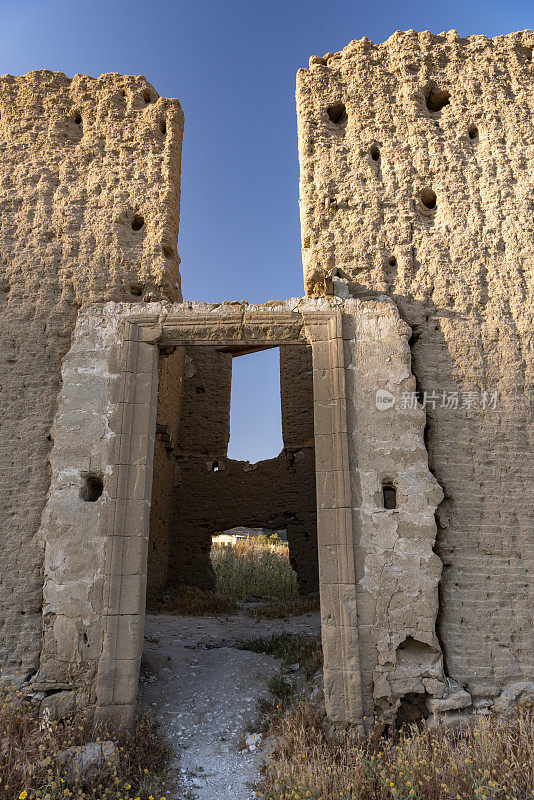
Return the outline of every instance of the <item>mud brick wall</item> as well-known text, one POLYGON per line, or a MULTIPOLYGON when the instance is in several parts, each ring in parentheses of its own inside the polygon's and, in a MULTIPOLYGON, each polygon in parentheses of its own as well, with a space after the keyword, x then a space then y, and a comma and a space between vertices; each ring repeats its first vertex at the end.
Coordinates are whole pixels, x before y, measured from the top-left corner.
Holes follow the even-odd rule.
POLYGON ((310 346, 280 346, 280 381, 282 416, 282 435, 285 449, 295 450, 314 447, 313 388, 313 373, 312 354, 310 346))
POLYGON ((48 458, 52 444, 50 431, 60 384, 61 361, 69 347, 79 309, 91 303, 115 300, 180 299, 179 260, 176 250, 179 216, 179 186, 183 115, 178 101, 161 98, 145 78, 105 74, 96 79, 78 74, 72 80, 61 73, 38 71, 22 77, 0 77, 0 317, 0 419, 2 448, 0 462, 0 677, 20 680, 36 671, 41 646, 42 546, 35 538, 50 482, 48 458))
POLYGON ((402 317, 411 327, 412 370, 420 393, 459 392, 458 409, 427 403, 425 439, 431 468, 445 494, 437 513, 438 533, 436 550, 443 562, 438 630, 448 674, 477 698, 493 698, 504 688, 533 678, 534 663, 529 572, 534 564, 531 539, 534 483, 532 479, 532 297, 527 288, 527 275, 532 273, 534 230, 532 207, 534 155, 533 33, 529 31, 489 39, 481 35, 462 39, 453 31, 437 35, 410 31, 396 33, 379 46, 366 39, 354 41, 339 53, 311 57, 309 69, 300 69, 297 79, 302 247, 306 291, 308 295, 336 294, 366 298, 387 294, 395 301, 402 317), (481 409, 483 393, 499 392, 496 410, 481 409), (477 407, 462 408, 462 392, 476 392, 477 407))

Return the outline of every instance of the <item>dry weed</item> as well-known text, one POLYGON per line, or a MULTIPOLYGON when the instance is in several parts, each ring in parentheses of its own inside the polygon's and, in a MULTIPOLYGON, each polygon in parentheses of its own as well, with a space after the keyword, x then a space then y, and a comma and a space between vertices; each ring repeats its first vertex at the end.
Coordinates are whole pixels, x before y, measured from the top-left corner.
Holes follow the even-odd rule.
POLYGON ((292 705, 284 714, 273 718, 271 733, 275 736, 276 745, 259 788, 264 800, 289 800, 304 798, 311 800, 463 800, 527 800, 534 797, 534 715, 530 706, 517 709, 513 719, 499 720, 492 716, 474 718, 470 727, 459 736, 440 728, 422 731, 414 727, 404 728, 390 739, 373 734, 365 744, 353 734, 343 733, 334 739, 327 736, 323 729, 321 716, 312 704, 301 701, 292 705))
POLYGON ((258 542, 253 539, 248 539, 233 545, 212 545, 211 558, 217 578, 217 592, 232 601, 242 601, 253 595, 286 601, 298 599, 298 590, 296 574, 289 563, 289 554, 287 545, 275 545, 258 542))
POLYGON ((303 634, 295 634, 287 632, 280 632, 267 637, 260 637, 241 643, 241 649, 253 652, 266 654, 283 659, 285 666, 299 662, 299 666, 309 679, 322 665, 322 650, 320 637, 303 634))
POLYGON ((179 587, 175 594, 167 597, 162 605, 158 607, 158 613, 163 613, 198 616, 199 615, 207 615, 230 614, 236 611, 235 603, 230 599, 217 592, 208 591, 192 586, 183 585, 179 587))
POLYGON ((167 747, 153 722, 143 718, 133 731, 114 735, 104 729, 95 731, 83 717, 44 724, 37 708, 29 703, 23 690, 12 687, 0 687, 0 800, 65 800, 69 798, 88 800, 159 800, 164 796, 160 782, 164 780, 168 754, 167 747), (88 781, 69 776, 73 766, 59 754, 65 751, 78 748, 90 742, 114 741, 117 750, 101 763, 97 772, 88 781))
POLYGON ((302 615, 310 613, 317 613, 320 611, 319 598, 319 594, 311 594, 290 600, 280 601, 258 606, 247 610, 247 614, 255 618, 264 618, 269 619, 282 618, 294 615, 302 615))

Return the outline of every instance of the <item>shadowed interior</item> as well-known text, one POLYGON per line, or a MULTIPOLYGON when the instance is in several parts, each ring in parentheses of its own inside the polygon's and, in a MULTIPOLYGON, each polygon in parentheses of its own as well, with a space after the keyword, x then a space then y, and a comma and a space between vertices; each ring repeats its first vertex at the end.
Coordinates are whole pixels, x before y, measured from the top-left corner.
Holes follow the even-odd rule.
POLYGON ((244 351, 238 347, 229 348, 205 345, 182 348, 160 363, 160 385, 152 499, 148 571, 148 600, 156 600, 163 592, 172 593, 185 584, 207 589, 215 589, 215 575, 210 558, 211 536, 239 525, 287 530, 291 565, 297 574, 300 592, 318 592, 318 584, 312 368, 311 347, 303 345, 280 346, 280 382, 283 448, 279 456, 252 464, 227 458, 230 424, 232 361, 244 351))

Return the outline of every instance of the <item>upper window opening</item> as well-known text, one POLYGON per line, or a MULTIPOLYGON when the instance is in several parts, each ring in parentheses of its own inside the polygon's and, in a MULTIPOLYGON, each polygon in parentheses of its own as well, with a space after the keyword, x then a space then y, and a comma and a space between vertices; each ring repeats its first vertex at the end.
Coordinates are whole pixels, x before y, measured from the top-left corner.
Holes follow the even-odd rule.
POLYGON ((250 354, 233 357, 230 417, 230 437, 228 453, 229 458, 253 463, 278 456, 283 449, 281 415, 279 347, 250 354))

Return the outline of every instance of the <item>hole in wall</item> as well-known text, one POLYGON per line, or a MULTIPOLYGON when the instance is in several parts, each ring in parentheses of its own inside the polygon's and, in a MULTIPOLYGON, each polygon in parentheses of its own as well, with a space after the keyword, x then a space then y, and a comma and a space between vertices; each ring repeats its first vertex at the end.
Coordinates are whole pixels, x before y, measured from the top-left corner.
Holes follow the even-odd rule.
POLYGON ((372 159, 372 160, 377 161, 380 159, 380 151, 377 145, 373 144, 370 149, 370 155, 372 159))
POLYGON ((219 472, 220 470, 219 462, 217 461, 213 461, 211 465, 211 471, 214 472, 219 472))
POLYGON ((426 700, 428 696, 426 693, 408 693, 402 697, 396 716, 396 724, 399 728, 403 725, 408 725, 422 722, 430 715, 426 705, 426 700))
POLYGON ((397 508, 397 489, 391 481, 384 481, 382 484, 382 491, 383 505, 385 510, 392 510, 397 508))
POLYGON ((425 659, 428 655, 437 652, 427 644, 416 639, 409 635, 397 646, 397 656, 406 659, 408 656, 416 660, 425 659))
POLYGON ((134 214, 133 218, 132 219, 131 226, 134 231, 138 231, 141 230, 145 223, 144 217, 138 214, 134 214))
POLYGON ((166 120, 161 120, 160 123, 160 132, 165 135, 167 131, 167 129, 166 120))
POLYGON ((426 105, 427 109, 432 113, 440 112, 445 106, 449 104, 451 95, 448 91, 440 89, 434 86, 428 87, 425 93, 426 105))
POLYGON ((103 474, 90 472, 91 473, 82 473, 83 483, 79 495, 81 499, 87 502, 96 502, 101 496, 103 492, 103 474))
POLYGON ((337 102, 332 103, 327 106, 327 114, 331 122, 336 125, 340 125, 348 121, 348 117, 346 112, 346 108, 344 103, 340 101, 335 101, 337 102))
POLYGON ((430 210, 434 210, 436 208, 437 200, 436 193, 432 190, 427 188, 420 191, 420 198, 422 203, 424 207, 430 210))
POLYGON ((474 139, 478 137, 478 129, 476 125, 475 124, 471 124, 468 130, 468 134, 470 139, 474 139))
POLYGON ((75 112, 73 119, 74 119, 75 124, 79 125, 80 124, 82 123, 82 118, 80 112, 75 112))
POLYGON ((130 291, 132 295, 137 297, 142 296, 143 292, 143 286, 139 284, 132 284, 130 288, 130 291))
POLYGON ((392 255, 388 259, 388 265, 392 267, 396 266, 397 265, 397 261, 396 257, 392 255))
POLYGON ((151 102, 151 95, 148 89, 146 89, 142 91, 141 95, 143 100, 147 104, 151 102))

